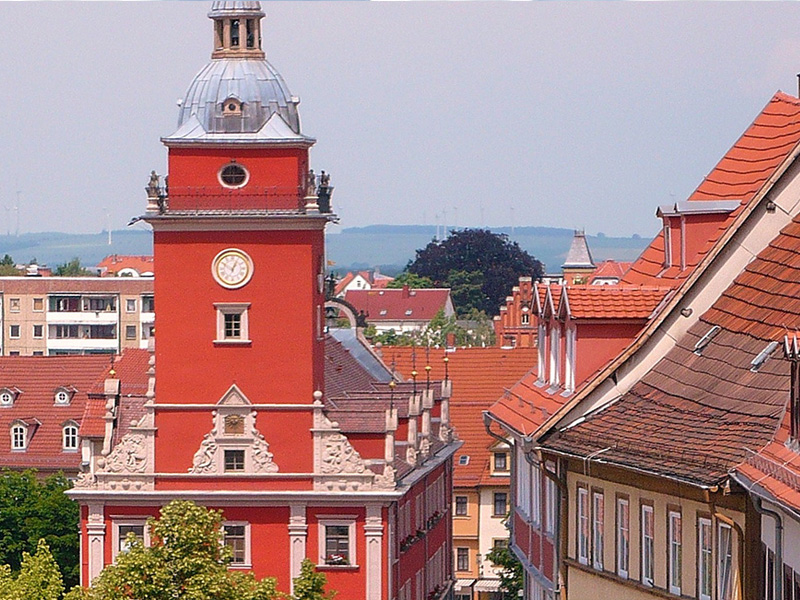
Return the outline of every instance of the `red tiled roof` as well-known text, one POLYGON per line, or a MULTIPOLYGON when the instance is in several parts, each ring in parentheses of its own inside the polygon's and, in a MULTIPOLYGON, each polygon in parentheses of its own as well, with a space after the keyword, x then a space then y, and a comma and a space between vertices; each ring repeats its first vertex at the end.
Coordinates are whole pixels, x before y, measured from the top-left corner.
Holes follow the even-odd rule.
MULTIPOLYGON (((432 350, 430 355, 431 379, 444 379, 445 369, 444 356, 448 358, 447 368, 449 376, 453 383, 453 390, 450 405, 451 420, 459 437, 464 443, 454 457, 454 483, 458 486, 473 486, 481 484, 508 484, 507 478, 490 477, 490 448, 496 440, 487 434, 483 425, 482 412, 490 407, 494 400, 530 369, 536 365, 537 349, 523 348, 510 349, 494 347, 486 348, 468 347, 445 353, 442 349, 432 350), (470 459, 467 465, 458 464, 460 455, 469 455, 470 459)), ((383 359, 389 366, 394 362, 397 372, 409 380, 412 369, 412 347, 383 347, 383 359)), ((426 353, 424 348, 416 348, 416 368, 419 382, 425 382, 426 353)))
POLYGON ((544 445, 557 450, 583 456, 603 450, 602 460, 710 485, 727 476, 729 470, 748 458, 748 449, 755 451, 770 446, 783 418, 789 391, 789 368, 779 345, 756 372, 751 369, 754 359, 773 342, 781 342, 786 331, 800 328, 800 218, 796 217, 745 269, 702 317, 673 348, 620 399, 573 427, 550 434, 544 445), (719 328, 699 353, 694 350, 715 325, 719 328))
POLYGON ((103 276, 114 276, 124 269, 132 269, 141 275, 147 273, 154 274, 154 257, 151 255, 115 255, 107 256, 99 262, 97 266, 103 276))
POLYGON ((568 303, 571 317, 575 319, 647 319, 660 304, 669 291, 669 288, 662 288, 627 286, 596 286, 586 285, 584 286, 568 286, 562 297, 562 303, 565 297, 568 303))
POLYGON ((120 293, 133 294, 152 293, 154 283, 152 278, 132 278, 128 277, 116 278, 86 277, 0 277, 0 292, 4 294, 48 294, 94 292, 120 293))
POLYGON ((343 292, 345 287, 356 277, 352 272, 349 272, 336 283, 334 290, 334 295, 338 296, 343 292))
POLYGON ((429 320, 433 318, 439 310, 444 309, 450 294, 450 290, 442 288, 423 288, 414 289, 348 290, 345 295, 345 300, 353 305, 358 312, 364 311, 369 322, 392 321, 412 321, 429 320))
POLYGON ((77 470, 81 462, 80 452, 63 452, 62 427, 68 420, 79 424, 84 414, 88 396, 95 383, 107 370, 110 357, 101 355, 81 356, 9 357, 0 357, 0 388, 18 388, 20 392, 12 406, 0 408, 0 432, 6 432, 0 438, 0 465, 9 468, 37 468, 45 470, 77 470), (21 420, 31 424, 28 448, 24 451, 11 451, 9 430, 14 420, 21 420), (75 391, 68 405, 56 406, 54 402, 55 390, 61 386, 75 391))
POLYGON ((748 453, 747 457, 744 462, 737 466, 735 470, 749 480, 750 483, 761 487, 784 505, 800 512, 800 454, 786 446, 789 436, 789 415, 788 410, 780 428, 772 441, 758 452, 748 453))
POLYGON ((742 204, 720 221, 719 227, 696 256, 687 258, 686 268, 672 267, 662 273, 664 258, 664 239, 662 231, 633 264, 623 279, 623 283, 651 285, 676 285, 683 281, 714 245, 742 210, 753 198, 800 140, 800 100, 778 91, 748 129, 721 160, 690 197, 688 201, 727 200, 738 200, 742 204))
POLYGON ((597 279, 605 279, 614 278, 621 280, 624 275, 633 263, 631 262, 618 262, 614 260, 607 260, 600 263, 589 278, 588 282, 590 285, 597 279))

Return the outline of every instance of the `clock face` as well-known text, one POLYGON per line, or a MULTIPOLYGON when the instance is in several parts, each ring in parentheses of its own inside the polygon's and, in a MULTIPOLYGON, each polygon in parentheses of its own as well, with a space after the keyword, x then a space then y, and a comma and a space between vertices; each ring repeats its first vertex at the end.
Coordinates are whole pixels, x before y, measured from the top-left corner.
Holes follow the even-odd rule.
POLYGON ((242 287, 250 280, 253 272, 253 265, 252 261, 248 255, 242 251, 237 249, 228 249, 219 253, 215 258, 212 264, 212 273, 217 282, 224 287, 231 289, 242 287))

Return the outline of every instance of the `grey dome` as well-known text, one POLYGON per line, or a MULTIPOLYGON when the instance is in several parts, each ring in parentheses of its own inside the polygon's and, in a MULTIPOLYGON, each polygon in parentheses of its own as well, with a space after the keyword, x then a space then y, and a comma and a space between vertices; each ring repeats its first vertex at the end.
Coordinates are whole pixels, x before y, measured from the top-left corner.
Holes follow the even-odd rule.
MULTIPOLYGON (((295 133, 300 134, 300 126, 297 108, 298 99, 292 97, 282 77, 267 61, 255 59, 229 58, 212 60, 195 76, 186 93, 180 109, 178 123, 179 129, 194 114, 207 133, 254 133, 260 130, 273 114, 277 113, 295 133), (223 116, 223 103, 232 98, 237 99, 241 104, 241 116, 223 116)), ((218 4, 254 4, 247 2, 221 2, 218 4)))
POLYGON ((232 13, 240 14, 244 12, 257 13, 263 16, 260 2, 255 0, 215 0, 212 5, 209 17, 214 18, 215 16, 226 15, 232 13))

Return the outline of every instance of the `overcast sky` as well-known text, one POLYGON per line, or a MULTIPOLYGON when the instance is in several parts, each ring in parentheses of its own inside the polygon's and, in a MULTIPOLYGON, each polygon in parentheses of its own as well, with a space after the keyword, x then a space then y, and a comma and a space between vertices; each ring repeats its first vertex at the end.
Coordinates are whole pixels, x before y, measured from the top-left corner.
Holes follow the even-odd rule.
MULTIPOLYGON (((345 227, 381 223, 410 224, 444 222, 457 226, 540 225, 584 228, 609 235, 654 234, 656 205, 687 197, 778 89, 797 94, 796 72, 800 71, 800 5, 793 3, 265 3, 264 44, 268 58, 300 99, 303 131, 319 139, 312 152, 312 167, 332 172, 335 205, 345 227)), ((211 58, 210 2, 32 3, 0 1, 0 23, 4 23, 0 59, 0 232, 14 227, 13 211, 19 190, 20 231, 89 232, 121 227, 143 211, 149 170, 165 173, 166 151, 158 139, 176 129, 177 105, 195 73, 211 58)))

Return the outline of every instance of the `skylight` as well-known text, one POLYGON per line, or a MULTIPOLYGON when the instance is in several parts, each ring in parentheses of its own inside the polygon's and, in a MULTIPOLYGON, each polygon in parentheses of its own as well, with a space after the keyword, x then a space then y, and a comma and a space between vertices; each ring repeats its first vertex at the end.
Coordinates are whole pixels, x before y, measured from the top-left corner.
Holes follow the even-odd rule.
POLYGON ((468 465, 469 464, 470 456, 468 455, 460 455, 458 464, 462 466, 468 465))
POLYGON ((694 349, 694 353, 700 355, 704 349, 719 332, 721 330, 721 326, 715 325, 705 334, 698 341, 695 345, 694 349))
POLYGON ((768 344, 753 360, 751 363, 751 371, 756 372, 760 369, 767 360, 771 354, 777 347, 779 344, 776 340, 768 344))

